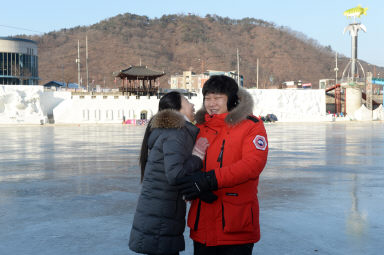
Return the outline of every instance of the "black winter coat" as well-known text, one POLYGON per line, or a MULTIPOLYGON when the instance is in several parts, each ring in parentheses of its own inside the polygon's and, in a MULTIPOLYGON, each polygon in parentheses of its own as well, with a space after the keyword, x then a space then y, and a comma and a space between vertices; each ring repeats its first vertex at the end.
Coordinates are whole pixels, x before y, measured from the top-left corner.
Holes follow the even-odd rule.
POLYGON ((175 185, 178 178, 194 171, 200 170, 202 166, 200 158, 191 154, 199 129, 188 121, 185 121, 184 116, 178 112, 173 110, 163 110, 156 114, 151 121, 151 133, 148 139, 148 144, 149 152, 143 180, 141 193, 139 197, 130 235, 129 245, 130 249, 138 253, 153 254, 157 254, 176 253, 185 249, 185 244, 183 234, 185 227, 186 204, 175 185))

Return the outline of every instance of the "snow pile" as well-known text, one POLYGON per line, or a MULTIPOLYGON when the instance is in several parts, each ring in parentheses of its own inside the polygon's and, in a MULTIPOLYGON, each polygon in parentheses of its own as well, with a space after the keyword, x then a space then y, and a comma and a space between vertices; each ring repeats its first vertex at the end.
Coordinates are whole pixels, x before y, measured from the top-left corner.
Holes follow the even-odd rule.
POLYGON ((353 113, 354 119, 360 121, 371 121, 372 119, 372 111, 368 110, 365 106, 366 105, 362 105, 360 108, 353 113))
POLYGON ((254 109, 254 114, 257 116, 265 116, 268 114, 273 114, 277 116, 278 121, 294 122, 301 121, 305 122, 320 121, 329 121, 330 117, 326 115, 325 91, 321 89, 316 90, 314 89, 300 89, 290 90, 270 89, 266 90, 254 89, 247 90, 250 92, 254 99, 255 104, 254 109))
POLYGON ((372 111, 368 110, 365 105, 362 105, 359 109, 354 112, 353 117, 354 120, 363 121, 380 120, 384 120, 384 113, 383 106, 381 105, 376 109, 372 111))
POLYGON ((373 111, 373 120, 384 120, 384 111, 382 103, 378 108, 373 111))
POLYGON ((41 108, 40 101, 40 97, 43 93, 43 86, 13 85, 0 85, 0 123, 3 124, 21 123, 26 124, 39 124, 43 121, 44 123, 45 118, 41 108))

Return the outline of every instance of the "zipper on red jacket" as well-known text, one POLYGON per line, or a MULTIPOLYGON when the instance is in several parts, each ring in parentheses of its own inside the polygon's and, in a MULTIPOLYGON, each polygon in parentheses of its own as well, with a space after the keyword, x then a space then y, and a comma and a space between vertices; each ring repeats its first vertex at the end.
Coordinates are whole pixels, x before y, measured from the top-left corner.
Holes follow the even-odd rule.
POLYGON ((198 205, 196 218, 194 226, 194 231, 197 231, 198 227, 199 220, 201 207, 201 199, 199 199, 199 201, 198 205))
MULTIPOLYGON (((199 220, 201 207, 201 199, 199 199, 199 201, 196 216, 194 227, 194 230, 197 231, 198 227, 199 220)), ((218 159, 217 158, 217 162, 220 162, 220 169, 222 166, 223 160, 223 156, 225 143, 225 139, 224 139, 222 144, 218 159)), ((204 167, 204 171, 206 171, 206 166, 207 156, 207 152, 205 155, 204 167)), ((224 229, 225 222, 224 217, 224 213, 222 216, 223 226, 224 229)), ((224 208, 222 204, 222 208, 224 211, 224 208)))
POLYGON ((225 143, 225 139, 224 138, 221 149, 219 156, 217 160, 217 162, 220 162, 220 168, 222 167, 223 157, 224 147, 225 143))
MULTIPOLYGON (((220 162, 220 168, 222 167, 223 161, 223 157, 225 142, 225 138, 222 143, 221 149, 219 155, 219 156, 217 160, 217 162, 220 162)), ((225 224, 224 209, 224 207, 223 202, 221 202, 222 210, 222 227, 224 231, 225 224)))
POLYGON ((222 201, 221 206, 222 204, 222 227, 224 231, 225 223, 224 210, 224 206, 222 201))

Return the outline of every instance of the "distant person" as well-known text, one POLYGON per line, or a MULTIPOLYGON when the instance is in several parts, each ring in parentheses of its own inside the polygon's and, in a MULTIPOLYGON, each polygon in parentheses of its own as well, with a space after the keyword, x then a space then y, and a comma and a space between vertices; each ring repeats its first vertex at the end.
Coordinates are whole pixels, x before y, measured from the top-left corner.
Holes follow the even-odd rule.
POLYGON ((267 135, 262 121, 252 115, 253 105, 252 96, 245 90, 238 87, 236 82, 231 77, 221 76, 213 76, 205 82, 202 90, 204 98, 203 108, 196 113, 197 126, 201 129, 197 139, 206 138, 209 144, 206 154, 203 170, 179 180, 181 189, 186 199, 193 199, 188 216, 188 225, 190 229, 190 236, 194 242, 194 255, 201 255, 251 255, 254 244, 260 240, 259 213, 259 205, 257 196, 259 177, 267 162, 268 148, 267 135), (206 191, 213 191, 219 198, 211 204, 202 202, 197 196, 206 191))
MULTIPOLYGON (((171 92, 164 95, 159 102, 159 111, 150 121, 146 129, 142 143, 140 159, 142 188, 139 198, 132 226, 129 243, 130 249, 138 253, 151 254, 176 254, 185 249, 185 244, 183 234, 185 227, 186 203, 176 186, 177 180, 194 171, 200 171, 208 144, 206 139, 201 139, 194 145, 199 129, 191 123, 194 119, 194 105, 178 92, 171 92)), ((205 200, 212 203, 217 197, 211 192, 205 194, 205 200)))

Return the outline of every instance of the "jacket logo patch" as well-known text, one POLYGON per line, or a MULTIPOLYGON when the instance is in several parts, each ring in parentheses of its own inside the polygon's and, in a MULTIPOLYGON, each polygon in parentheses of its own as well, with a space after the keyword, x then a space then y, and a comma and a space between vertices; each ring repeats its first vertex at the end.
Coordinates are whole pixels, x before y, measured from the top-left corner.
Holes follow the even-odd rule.
POLYGON ((253 142, 256 147, 256 149, 260 150, 264 150, 263 151, 267 148, 267 142, 264 136, 258 135, 254 138, 253 142))

